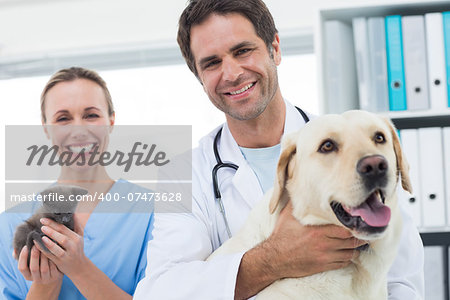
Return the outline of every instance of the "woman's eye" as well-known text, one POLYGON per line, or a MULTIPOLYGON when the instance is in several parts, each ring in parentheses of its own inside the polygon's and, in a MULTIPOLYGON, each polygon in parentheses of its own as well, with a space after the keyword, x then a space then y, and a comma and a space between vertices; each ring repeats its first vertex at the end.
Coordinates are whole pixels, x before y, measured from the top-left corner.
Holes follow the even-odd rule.
POLYGON ((326 141, 322 143, 322 144, 319 148, 319 152, 324 153, 332 152, 333 151, 337 150, 336 144, 331 140, 326 140, 326 141))
POLYGON ((66 117, 59 117, 61 118, 57 118, 56 121, 57 122, 64 122, 70 120, 66 117))
POLYGON ((386 141, 385 137, 383 133, 377 132, 374 137, 374 139, 375 143, 382 144, 386 142, 386 141))
POLYGON ((100 116, 96 114, 89 114, 88 113, 87 118, 97 118, 100 116))

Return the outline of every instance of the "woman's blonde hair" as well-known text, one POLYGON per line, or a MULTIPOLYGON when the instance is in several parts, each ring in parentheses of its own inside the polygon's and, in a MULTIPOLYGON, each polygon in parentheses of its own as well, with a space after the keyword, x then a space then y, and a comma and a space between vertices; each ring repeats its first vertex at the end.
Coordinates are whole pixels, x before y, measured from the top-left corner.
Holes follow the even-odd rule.
POLYGON ((66 82, 71 81, 78 79, 86 79, 94 82, 98 84, 103 90, 107 104, 108 108, 108 112, 109 116, 112 116, 114 112, 114 109, 111 96, 105 81, 95 71, 79 67, 72 67, 70 68, 62 69, 57 72, 50 78, 42 92, 40 100, 41 110, 41 118, 43 123, 46 123, 45 110, 45 98, 49 90, 57 84, 62 82, 66 82))

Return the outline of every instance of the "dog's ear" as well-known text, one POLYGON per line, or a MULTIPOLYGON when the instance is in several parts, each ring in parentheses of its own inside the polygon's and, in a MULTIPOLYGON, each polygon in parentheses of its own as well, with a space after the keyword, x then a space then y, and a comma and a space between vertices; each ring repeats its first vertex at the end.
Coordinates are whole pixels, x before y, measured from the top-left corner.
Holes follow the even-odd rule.
POLYGON ((390 129, 393 142, 394 151, 396 156, 397 162, 397 178, 399 174, 401 178, 401 183, 404 190, 412 194, 412 188, 409 176, 409 165, 403 152, 401 148, 400 141, 396 130, 394 125, 388 119, 384 119, 388 125, 390 129))
POLYGON ((285 186, 288 178, 292 176, 293 171, 295 162, 296 161, 292 159, 296 152, 296 144, 298 133, 293 133, 283 137, 282 141, 280 158, 278 162, 277 169, 276 177, 272 194, 269 205, 270 213, 274 213, 278 206, 279 207, 283 208, 287 203, 289 199, 285 193, 285 186))

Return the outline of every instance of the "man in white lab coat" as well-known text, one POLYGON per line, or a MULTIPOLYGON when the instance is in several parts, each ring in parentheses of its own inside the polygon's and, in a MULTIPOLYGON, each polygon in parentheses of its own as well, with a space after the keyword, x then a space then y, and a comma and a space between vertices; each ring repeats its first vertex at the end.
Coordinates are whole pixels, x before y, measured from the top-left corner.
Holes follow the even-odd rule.
MULTIPOLYGON (((215 258, 207 263, 206 258, 229 238, 226 222, 232 234, 236 233, 243 224, 252 207, 261 200, 263 194, 273 183, 281 135, 300 129, 305 122, 298 110, 283 98, 278 84, 277 67, 281 61, 280 42, 271 14, 261 0, 191 0, 180 18, 178 37, 178 42, 189 67, 199 80, 208 96, 215 106, 225 113, 227 122, 202 139, 193 153, 192 213, 156 214, 154 238, 149 244, 146 276, 138 285, 135 295, 135 299, 238 299, 249 298, 276 280, 288 277, 300 277, 347 266, 352 258, 360 254, 356 248, 365 243, 352 237, 347 230, 333 225, 308 227, 303 226, 292 217, 290 204, 283 210, 273 233, 268 239, 249 251, 215 258), (218 171, 217 181, 225 209, 226 221, 214 196, 212 171, 217 162, 213 149, 214 140, 220 130, 217 147, 220 160, 238 165, 237 172, 232 168, 223 168, 218 171)), ((423 299, 423 247, 418 233, 408 214, 403 214, 404 224, 399 253, 388 277, 389 299, 423 299)))

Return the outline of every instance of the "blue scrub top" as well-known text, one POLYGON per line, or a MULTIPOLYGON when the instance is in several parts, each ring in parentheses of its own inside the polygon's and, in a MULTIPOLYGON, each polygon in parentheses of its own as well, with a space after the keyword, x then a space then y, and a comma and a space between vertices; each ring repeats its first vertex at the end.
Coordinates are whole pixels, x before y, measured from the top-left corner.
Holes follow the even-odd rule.
MULTIPOLYGON (((150 191, 120 178, 111 188, 109 192, 112 197, 120 195, 122 205, 117 212, 112 212, 113 203, 100 202, 87 221, 84 232, 84 254, 119 287, 132 296, 139 281, 144 277, 147 260, 146 252, 148 243, 152 237, 151 232, 153 228, 153 204, 135 201, 130 202, 127 200, 141 193, 150 191)), ((12 213, 8 212, 0 214, 0 299, 25 299, 32 282, 26 281, 17 268, 17 262, 12 256, 13 249, 12 244, 15 228, 30 216, 36 205, 24 204, 30 206, 30 213, 12 213)), ((59 299, 66 300, 85 299, 68 277, 64 276, 59 299)))

